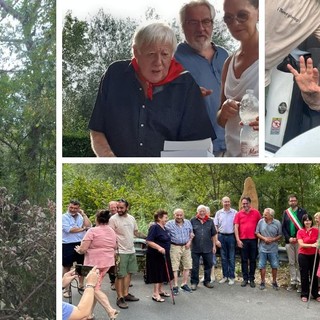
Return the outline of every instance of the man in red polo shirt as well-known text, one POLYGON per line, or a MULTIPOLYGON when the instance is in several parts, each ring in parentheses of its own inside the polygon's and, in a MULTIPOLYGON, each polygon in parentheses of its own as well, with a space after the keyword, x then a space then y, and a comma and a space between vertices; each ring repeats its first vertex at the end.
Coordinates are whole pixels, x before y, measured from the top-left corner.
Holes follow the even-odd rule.
POLYGON ((234 227, 235 235, 238 247, 241 248, 241 265, 243 280, 240 286, 245 287, 250 281, 250 287, 254 288, 255 284, 254 279, 255 279, 256 261, 258 250, 257 243, 257 239, 255 233, 256 227, 258 222, 261 218, 261 215, 257 209, 251 208, 251 201, 250 197, 242 197, 241 200, 242 209, 236 215, 234 219, 234 227))

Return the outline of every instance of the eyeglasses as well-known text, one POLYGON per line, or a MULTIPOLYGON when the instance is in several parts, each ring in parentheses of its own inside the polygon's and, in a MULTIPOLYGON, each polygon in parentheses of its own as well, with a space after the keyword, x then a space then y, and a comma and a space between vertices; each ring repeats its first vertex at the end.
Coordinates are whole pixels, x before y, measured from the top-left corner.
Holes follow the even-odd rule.
POLYGON ((228 25, 231 25, 234 21, 235 20, 239 23, 243 23, 247 21, 249 19, 250 13, 245 11, 240 11, 235 15, 225 15, 223 18, 224 22, 228 25))
POLYGON ((242 203, 243 207, 245 205, 249 205, 249 203, 242 203))
POLYGON ((186 20, 186 22, 189 26, 194 27, 196 27, 201 24, 203 27, 208 28, 206 27, 211 27, 213 24, 213 19, 204 19, 202 20, 186 20))

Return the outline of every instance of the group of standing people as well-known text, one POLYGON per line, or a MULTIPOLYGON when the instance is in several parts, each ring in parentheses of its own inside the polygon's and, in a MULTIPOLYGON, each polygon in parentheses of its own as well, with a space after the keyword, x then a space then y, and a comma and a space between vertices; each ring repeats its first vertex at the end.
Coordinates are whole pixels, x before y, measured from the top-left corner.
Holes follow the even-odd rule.
MULTIPOLYGON (((233 37, 240 42, 240 47, 229 58, 226 49, 213 43, 212 38, 214 28, 215 8, 208 0, 193 0, 183 6, 180 11, 180 23, 186 40, 177 46, 176 36, 170 27, 160 22, 151 23, 138 29, 134 35, 132 47, 133 59, 124 61, 118 61, 110 65, 101 80, 99 91, 89 124, 92 148, 97 156, 104 157, 123 156, 127 157, 154 156, 159 157, 164 145, 164 140, 183 141, 211 138, 213 142, 213 153, 217 156, 240 156, 240 135, 239 102, 247 89, 252 89, 258 98, 258 51, 259 35, 257 27, 259 2, 255 0, 224 0, 224 20, 233 37)), ((258 119, 249 124, 256 130, 258 129, 258 119)))
MULTIPOLYGON (((240 102, 247 89, 253 90, 254 95, 259 98, 259 0, 223 0, 224 23, 233 38, 239 42, 239 46, 230 56, 226 49, 212 42, 216 10, 208 0, 191 0, 180 9, 180 23, 183 33, 184 41, 177 45, 176 35, 168 25, 160 22, 151 23, 136 30, 132 44, 132 60, 113 62, 102 77, 96 101, 89 124, 92 148, 98 157, 159 157, 164 146, 164 141, 184 141, 211 138, 213 143, 213 152, 215 156, 240 157, 241 153, 240 135, 241 123, 239 114, 240 102)), ((319 24, 318 19, 320 8, 318 0, 310 0, 292 5, 290 0, 272 1, 265 2, 265 75, 266 97, 271 79, 271 70, 279 64, 294 49, 312 33, 319 39, 319 24)), ((320 111, 320 96, 319 73, 311 58, 306 61, 300 56, 299 71, 288 63, 287 68, 292 73, 304 100, 312 110, 320 111)), ((259 116, 249 124, 253 130, 259 130, 259 116)))
MULTIPOLYGON (((124 198, 119 200, 109 202, 109 210, 99 210, 96 214, 94 227, 93 228, 89 220, 81 209, 79 201, 71 201, 68 207, 68 211, 63 215, 62 229, 63 227, 63 261, 64 273, 74 278, 74 271, 70 270, 74 262, 88 266, 95 267, 98 271, 99 276, 95 284, 89 285, 83 285, 83 278, 79 277, 80 289, 85 292, 88 289, 94 288, 93 294, 94 298, 88 314, 83 314, 82 318, 91 319, 95 318, 93 312, 96 302, 99 302, 106 311, 110 320, 115 320, 119 313, 117 309, 113 308, 107 296, 101 289, 101 284, 106 274, 112 270, 110 277, 111 285, 111 289, 115 288, 117 296, 116 305, 123 310, 129 307, 128 302, 134 302, 140 300, 129 292, 131 278, 131 274, 138 271, 138 267, 135 252, 134 241, 134 237, 145 237, 139 232, 135 218, 129 214, 129 204, 124 198), (84 232, 78 236, 77 241, 73 241, 74 233, 84 232)), ((72 313, 73 307, 64 302, 63 305, 63 319, 69 319, 72 313)), ((64 297, 68 297, 69 292, 68 285, 64 292, 64 297)))
POLYGON ((241 287, 245 287, 249 284, 252 289, 256 287, 255 276, 258 256, 258 265, 261 281, 259 287, 263 291, 266 287, 266 266, 269 261, 272 271, 272 288, 278 291, 277 273, 279 266, 279 242, 284 236, 289 263, 290 283, 286 290, 291 291, 295 289, 300 295, 302 301, 307 301, 311 282, 311 294, 316 301, 320 302, 320 295, 318 291, 318 280, 316 274, 320 275, 319 258, 317 252, 320 222, 320 213, 316 213, 314 217, 318 227, 313 227, 312 217, 302 208, 298 207, 298 201, 295 194, 288 197, 289 208, 283 212, 282 222, 274 218, 275 212, 272 208, 265 208, 262 216, 257 209, 251 207, 251 198, 246 196, 241 198, 241 211, 231 208, 230 198, 225 196, 222 200, 223 208, 217 211, 214 218, 209 217, 207 206, 202 205, 198 206, 196 215, 191 220, 185 219, 183 210, 179 208, 173 212, 174 219, 168 221, 168 213, 162 210, 155 213, 155 224, 150 227, 146 243, 151 247, 147 251, 147 278, 149 282, 156 282, 153 299, 158 302, 164 302, 163 297, 170 295, 162 290, 162 283, 174 279, 173 294, 177 295, 179 291, 177 274, 182 269, 182 282, 180 290, 191 292, 197 290, 199 282, 199 272, 200 258, 202 259, 204 272, 203 285, 208 288, 214 288, 210 278, 213 265, 213 257, 218 247, 220 249, 222 270, 222 277, 219 283, 227 283, 232 286, 235 282, 235 257, 236 247, 240 248, 242 280, 241 287), (172 262, 172 268, 173 274, 166 274, 165 261, 172 262), (156 270, 163 275, 153 279, 156 270), (188 275, 191 269, 190 277, 191 289, 187 283, 188 275), (158 256, 154 260, 154 254, 158 256))
MULTIPOLYGON (((320 221, 320 213, 316 213, 314 217, 317 227, 313 227, 313 218, 304 209, 299 207, 296 195, 289 195, 288 199, 289 207, 283 213, 282 222, 274 218, 275 213, 272 208, 265 208, 262 217, 257 209, 251 207, 251 198, 246 196, 240 198, 241 209, 238 211, 232 208, 229 196, 221 199, 222 207, 212 219, 208 206, 198 205, 196 215, 188 221, 182 208, 174 209, 172 221, 168 219, 169 214, 164 210, 158 210, 154 215, 154 222, 150 224, 147 237, 139 232, 135 218, 129 214, 129 204, 125 199, 109 202, 109 210, 99 210, 96 215, 94 228, 77 201, 71 201, 67 212, 63 216, 63 263, 65 279, 73 279, 75 275, 71 268, 74 262, 94 267, 97 278, 91 275, 88 285, 80 277, 80 290, 95 289, 92 293, 94 297, 87 319, 94 318, 93 312, 96 302, 100 303, 106 311, 110 319, 115 319, 120 312, 112 307, 107 296, 101 289, 101 283, 107 273, 115 266, 113 281, 117 294, 116 305, 123 310, 129 308, 128 303, 140 300, 129 292, 132 274, 138 271, 134 245, 134 237, 145 237, 147 242, 146 261, 146 282, 153 284, 152 299, 156 302, 164 302, 166 297, 179 294, 180 290, 191 292, 196 291, 200 282, 199 277, 200 263, 202 259, 204 273, 203 286, 212 289, 214 286, 211 280, 214 257, 217 249, 220 247, 222 271, 222 277, 218 283, 235 284, 235 256, 236 246, 240 249, 241 257, 242 287, 255 287, 256 262, 259 253, 258 266, 261 275, 260 289, 264 290, 266 286, 266 263, 270 263, 272 271, 272 288, 278 291, 277 272, 279 267, 278 246, 279 241, 284 235, 289 262, 290 284, 287 288, 288 291, 296 290, 300 293, 302 302, 308 301, 309 293, 320 303, 317 275, 320 276, 318 245, 320 221), (173 281, 174 285, 170 293, 164 290, 163 283, 173 281), (179 289, 178 276, 182 267, 182 281, 179 289), (116 255, 121 261, 115 261, 116 255), (112 215, 110 208, 114 206, 112 215), (189 275, 191 287, 188 285, 189 275)), ((64 302, 64 310, 69 316, 78 310, 64 302)), ((67 297, 69 290, 65 290, 64 296, 67 297)), ((69 319, 65 314, 63 319, 69 319)))

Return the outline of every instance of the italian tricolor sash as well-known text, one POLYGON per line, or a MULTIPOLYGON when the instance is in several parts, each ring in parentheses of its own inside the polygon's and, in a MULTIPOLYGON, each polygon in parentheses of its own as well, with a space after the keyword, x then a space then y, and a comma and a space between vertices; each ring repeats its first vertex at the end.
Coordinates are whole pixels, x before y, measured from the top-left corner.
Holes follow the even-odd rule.
POLYGON ((300 221, 297 217, 295 213, 294 212, 291 207, 287 209, 286 208, 286 212, 289 218, 296 228, 298 230, 303 229, 302 225, 300 221))

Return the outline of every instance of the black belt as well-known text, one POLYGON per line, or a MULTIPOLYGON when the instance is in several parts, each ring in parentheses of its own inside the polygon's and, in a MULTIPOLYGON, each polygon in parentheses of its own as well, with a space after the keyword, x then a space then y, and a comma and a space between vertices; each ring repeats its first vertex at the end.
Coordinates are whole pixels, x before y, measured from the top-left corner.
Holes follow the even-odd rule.
POLYGON ((187 243, 181 244, 179 244, 171 242, 172 245, 181 246, 185 246, 186 244, 187 243))
POLYGON ((234 233, 219 233, 219 234, 227 236, 234 235, 234 233))

